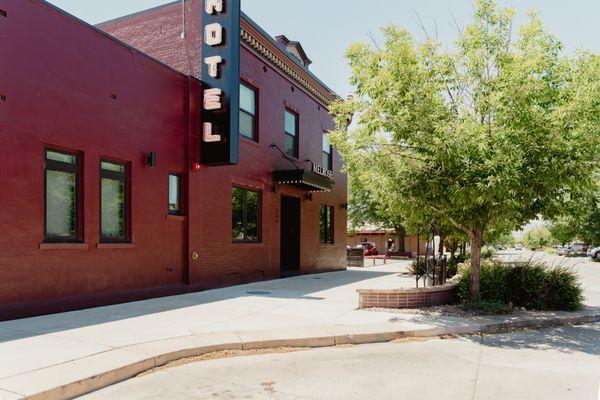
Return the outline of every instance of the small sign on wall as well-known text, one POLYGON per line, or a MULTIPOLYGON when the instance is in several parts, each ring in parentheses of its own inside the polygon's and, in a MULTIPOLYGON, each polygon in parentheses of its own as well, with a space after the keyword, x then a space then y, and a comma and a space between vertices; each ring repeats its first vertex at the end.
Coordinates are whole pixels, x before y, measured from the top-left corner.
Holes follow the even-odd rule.
POLYGON ((209 165, 222 165, 237 164, 239 160, 239 96, 240 74, 240 19, 241 11, 240 0, 205 0, 203 10, 202 76, 203 88, 201 120, 202 118, 202 141, 200 151, 200 159, 202 164, 209 165))

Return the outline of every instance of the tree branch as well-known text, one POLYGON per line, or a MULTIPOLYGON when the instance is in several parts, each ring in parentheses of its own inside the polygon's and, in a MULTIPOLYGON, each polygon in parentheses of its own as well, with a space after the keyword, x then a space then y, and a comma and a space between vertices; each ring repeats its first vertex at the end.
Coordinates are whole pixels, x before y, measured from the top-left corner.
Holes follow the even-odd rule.
POLYGON ((461 224, 460 224, 453 218, 448 215, 443 211, 437 207, 433 205, 430 205, 433 211, 443 215, 444 217, 448 218, 448 220, 460 230, 462 231, 470 237, 468 238, 473 238, 474 236, 474 232, 468 228, 461 224))

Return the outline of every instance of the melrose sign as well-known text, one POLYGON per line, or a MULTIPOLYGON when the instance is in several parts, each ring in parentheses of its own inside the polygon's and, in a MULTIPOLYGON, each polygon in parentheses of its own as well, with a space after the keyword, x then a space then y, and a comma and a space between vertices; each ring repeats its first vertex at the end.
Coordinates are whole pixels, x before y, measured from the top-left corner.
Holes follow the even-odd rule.
POLYGON ((311 161, 312 167, 312 172, 325 177, 329 179, 333 179, 333 171, 330 170, 323 167, 311 161))
POLYGON ((203 63, 202 76, 203 93, 202 106, 202 142, 200 152, 201 163, 208 165, 218 165, 237 164, 239 160, 239 113, 240 57, 240 0, 205 0, 202 19, 204 28, 202 50, 203 63))

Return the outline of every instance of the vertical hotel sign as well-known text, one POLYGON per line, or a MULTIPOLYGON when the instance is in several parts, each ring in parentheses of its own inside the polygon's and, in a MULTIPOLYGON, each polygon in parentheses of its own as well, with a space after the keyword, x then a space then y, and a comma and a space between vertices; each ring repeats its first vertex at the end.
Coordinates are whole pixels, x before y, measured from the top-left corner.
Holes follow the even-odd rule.
POLYGON ((202 68, 203 93, 202 106, 202 142, 200 151, 202 164, 211 165, 220 165, 237 164, 239 160, 239 97, 240 73, 240 0, 203 0, 204 4, 202 20, 204 28, 202 50, 203 63, 202 68))

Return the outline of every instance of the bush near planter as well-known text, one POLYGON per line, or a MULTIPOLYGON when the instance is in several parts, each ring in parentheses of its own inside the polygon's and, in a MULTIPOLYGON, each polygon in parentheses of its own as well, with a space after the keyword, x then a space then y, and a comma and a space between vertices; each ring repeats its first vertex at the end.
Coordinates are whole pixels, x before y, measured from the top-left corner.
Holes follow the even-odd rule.
MULTIPOLYGON (((464 255, 457 255, 449 258, 448 262, 447 275, 447 280, 457 275, 459 271, 459 265, 470 259, 470 252, 468 252, 464 255)), ((481 252, 481 259, 486 260, 494 258, 496 255, 496 251, 491 247, 485 247, 481 252)))
POLYGON ((575 272, 570 269, 562 267, 551 267, 542 262, 528 261, 512 265, 507 265, 498 260, 481 260, 480 299, 471 299, 469 295, 470 269, 469 262, 459 265, 460 276, 458 293, 459 299, 464 307, 477 301, 495 304, 503 304, 509 307, 521 307, 531 310, 556 310, 575 311, 581 309, 583 300, 582 291, 575 272))
POLYGON ((427 272, 427 262, 425 258, 421 256, 418 260, 418 264, 417 265, 417 260, 413 261, 408 268, 408 272, 412 275, 421 276, 425 275, 427 272))

